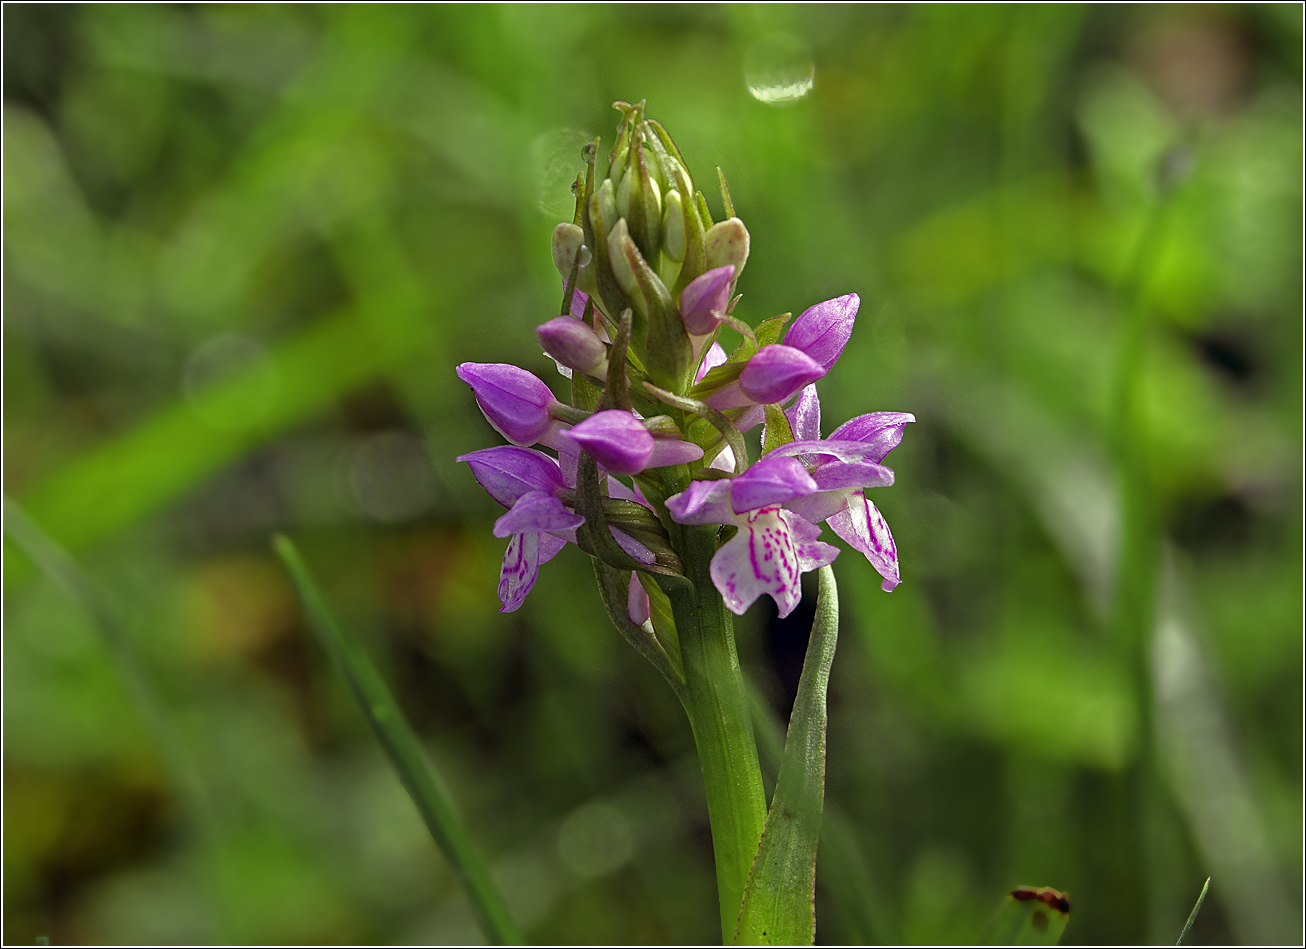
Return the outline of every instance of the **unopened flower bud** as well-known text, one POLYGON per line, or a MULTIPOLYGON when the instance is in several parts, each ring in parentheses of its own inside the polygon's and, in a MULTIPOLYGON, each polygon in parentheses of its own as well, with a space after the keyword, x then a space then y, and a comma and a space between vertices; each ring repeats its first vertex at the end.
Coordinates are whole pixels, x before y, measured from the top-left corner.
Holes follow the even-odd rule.
POLYGON ((708 229, 705 235, 706 261, 708 271, 731 263, 735 268, 735 280, 741 275, 749 254, 749 234, 742 221, 737 218, 731 218, 714 225, 708 229))
POLYGON ((687 248, 684 215, 681 196, 677 190, 670 190, 664 200, 664 212, 662 224, 662 250, 665 256, 678 264, 684 261, 687 248))
POLYGON ((740 391, 755 403, 764 404, 781 403, 810 383, 817 381, 825 375, 826 369, 804 352, 791 346, 772 344, 761 348, 749 361, 739 377, 740 391))
POLYGON ((615 196, 615 189, 610 178, 604 180, 596 191, 602 228, 605 235, 611 231, 622 216, 618 211, 615 196))
POLYGON ((563 280, 569 280, 578 255, 582 256, 581 267, 587 263, 582 252, 584 245, 584 233, 581 227, 571 223, 560 223, 555 227, 552 237, 552 259, 563 280))
POLYGON ((644 471, 654 452, 654 439, 642 423, 631 412, 613 409, 599 412, 575 426, 567 433, 567 437, 593 456, 600 466, 612 473, 630 475, 644 471))
POLYGON ((554 423, 548 411, 557 402, 548 386, 528 371, 509 364, 480 364, 468 362, 458 366, 456 371, 459 378, 471 387, 478 404, 489 423, 509 441, 520 446, 532 445, 541 440, 554 423))
POLYGON ((680 299, 680 313, 687 332, 695 336, 702 336, 712 333, 720 323, 720 319, 725 313, 735 269, 733 265, 727 265, 707 272, 694 280, 682 291, 680 299))
POLYGON ((607 238, 610 263, 613 275, 622 291, 632 296, 636 291, 637 283, 633 268, 627 256, 627 243, 638 253, 630 238, 625 218, 616 221, 615 226, 611 228, 607 238))
POLYGON ((545 352, 561 364, 575 371, 600 375, 606 373, 607 349, 592 328, 582 321, 569 316, 560 316, 536 328, 537 338, 545 352))
POLYGON ((621 175, 615 190, 615 205, 617 213, 620 217, 625 218, 629 216, 632 190, 632 183, 635 176, 633 167, 628 166, 621 175))
POLYGON ((817 304, 807 310, 789 326, 783 344, 801 350, 828 371, 838 359, 850 337, 860 302, 857 293, 847 295, 817 304))

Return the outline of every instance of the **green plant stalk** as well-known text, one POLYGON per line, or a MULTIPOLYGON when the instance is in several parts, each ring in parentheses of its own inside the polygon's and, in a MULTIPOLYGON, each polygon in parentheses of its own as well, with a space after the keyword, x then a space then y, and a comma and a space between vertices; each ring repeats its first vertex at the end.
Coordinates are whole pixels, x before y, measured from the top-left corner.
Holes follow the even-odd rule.
POLYGON ((456 812, 453 803, 438 782, 428 758, 377 669, 355 638, 341 625, 293 544, 283 536, 276 536, 273 546, 291 578, 312 626, 337 665, 433 837, 467 895, 472 910, 488 939, 496 945, 522 945, 524 940, 488 870, 456 812))
POLYGON ((704 777, 717 876, 723 941, 728 944, 733 938, 749 873, 766 821, 766 801, 746 689, 735 646, 732 617, 710 578, 709 567, 716 550, 716 526, 676 526, 675 547, 681 552, 690 584, 659 582, 670 599, 679 639, 687 690, 686 705, 704 777))

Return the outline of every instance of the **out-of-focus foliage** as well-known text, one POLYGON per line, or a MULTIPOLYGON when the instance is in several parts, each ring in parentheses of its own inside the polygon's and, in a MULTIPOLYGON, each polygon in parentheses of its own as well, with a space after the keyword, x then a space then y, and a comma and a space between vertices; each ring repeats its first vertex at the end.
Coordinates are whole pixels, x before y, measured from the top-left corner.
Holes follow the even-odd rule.
MULTIPOLYGON (((548 566, 522 612, 497 615, 495 508, 454 455, 499 442, 452 371, 457 361, 516 362, 557 381, 530 331, 560 304, 548 233, 569 211, 580 142, 616 128, 609 102, 646 97, 702 183, 722 165, 754 246, 738 313, 752 322, 854 290, 864 302, 847 354, 821 387, 828 421, 883 408, 917 413, 893 459, 899 484, 876 498, 895 530, 905 583, 888 595, 855 552, 840 556, 843 641, 831 681, 827 798, 846 831, 818 869, 818 940, 975 941, 999 896, 1018 884, 1053 885, 1075 901, 1066 942, 1173 941, 1204 878, 1213 886, 1190 941, 1296 942, 1302 937, 1301 421, 1302 25, 1299 5, 1219 7, 50 6, 4 5, 4 490, 101 585, 213 808, 205 825, 176 786, 95 625, 7 541, 4 562, 4 939, 9 942, 463 942, 479 936, 454 880, 305 622, 268 546, 275 530, 295 537, 420 730, 530 939, 543 942, 695 942, 714 938, 716 912, 709 843, 691 737, 674 697, 607 624, 585 556, 573 547, 548 566), (1120 443, 1129 429, 1157 541, 1145 648, 1121 640, 1115 592, 1122 540, 1120 443), (1135 374, 1119 378, 1125 326, 1144 329, 1135 374), (1139 397, 1131 430, 1117 409, 1123 385, 1139 397)), ((739 626, 744 662, 778 712, 788 714, 812 613, 780 623, 761 606, 739 626)))

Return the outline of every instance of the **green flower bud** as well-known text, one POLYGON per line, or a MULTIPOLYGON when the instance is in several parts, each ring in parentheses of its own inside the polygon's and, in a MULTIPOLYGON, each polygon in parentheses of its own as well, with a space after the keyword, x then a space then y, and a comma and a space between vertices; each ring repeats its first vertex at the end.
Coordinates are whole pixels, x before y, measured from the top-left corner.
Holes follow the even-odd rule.
POLYGON ((734 265, 736 282, 740 276, 749 255, 749 235, 741 219, 733 217, 710 227, 705 234, 706 269, 710 270, 727 265, 734 265))
POLYGON ((629 296, 634 296, 638 286, 627 246, 638 256, 638 250, 631 241, 626 220, 622 217, 609 232, 607 240, 612 272, 620 289, 629 296))
POLYGON ((603 181, 596 191, 599 203, 599 212, 603 235, 607 235, 615 226, 617 221, 624 216, 619 212, 615 198, 615 190, 610 178, 603 181))
POLYGON ((631 168, 627 167, 625 173, 621 175, 615 194, 615 201, 618 214, 624 218, 629 218, 633 176, 631 168))
POLYGON ((561 223, 553 230, 552 241, 552 258, 556 268, 564 280, 569 280, 578 255, 580 255, 582 268, 588 261, 589 254, 581 252, 584 247, 584 233, 581 227, 568 223, 561 223))
POLYGON ((666 257, 678 264, 684 261, 686 249, 685 221, 682 200, 679 192, 673 190, 667 194, 664 204, 664 213, 662 225, 663 233, 662 250, 666 257))

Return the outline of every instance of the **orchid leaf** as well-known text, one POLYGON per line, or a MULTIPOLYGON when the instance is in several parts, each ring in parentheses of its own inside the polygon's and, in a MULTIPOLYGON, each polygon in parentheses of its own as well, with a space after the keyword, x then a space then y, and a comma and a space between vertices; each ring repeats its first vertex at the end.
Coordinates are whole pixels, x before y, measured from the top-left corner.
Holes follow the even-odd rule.
MULTIPOLYGON (((872 874, 853 824, 831 798, 824 801, 820 852, 826 890, 844 917, 845 935, 852 944, 892 945, 900 942, 888 901, 872 874)), ((784 752, 783 724, 753 683, 748 695, 764 773, 773 774, 778 771, 784 752)))
POLYGON ((1049 887, 1020 886, 1005 896, 986 930, 982 943, 986 945, 1056 945, 1069 921, 1070 907, 1068 895, 1049 887))
POLYGON ((314 632, 335 662, 432 835, 466 893, 473 913, 488 939, 495 944, 523 944, 523 939, 481 856, 469 836, 418 739, 381 676, 358 641, 342 625, 291 540, 279 535, 273 545, 292 581, 314 632))
POLYGON ((829 676, 837 642, 838 624, 838 596, 833 570, 828 565, 819 569, 819 594, 816 613, 791 718, 783 758, 766 824, 746 887, 734 939, 736 945, 812 945, 815 940, 815 870, 822 820, 825 761, 826 702, 829 676))

